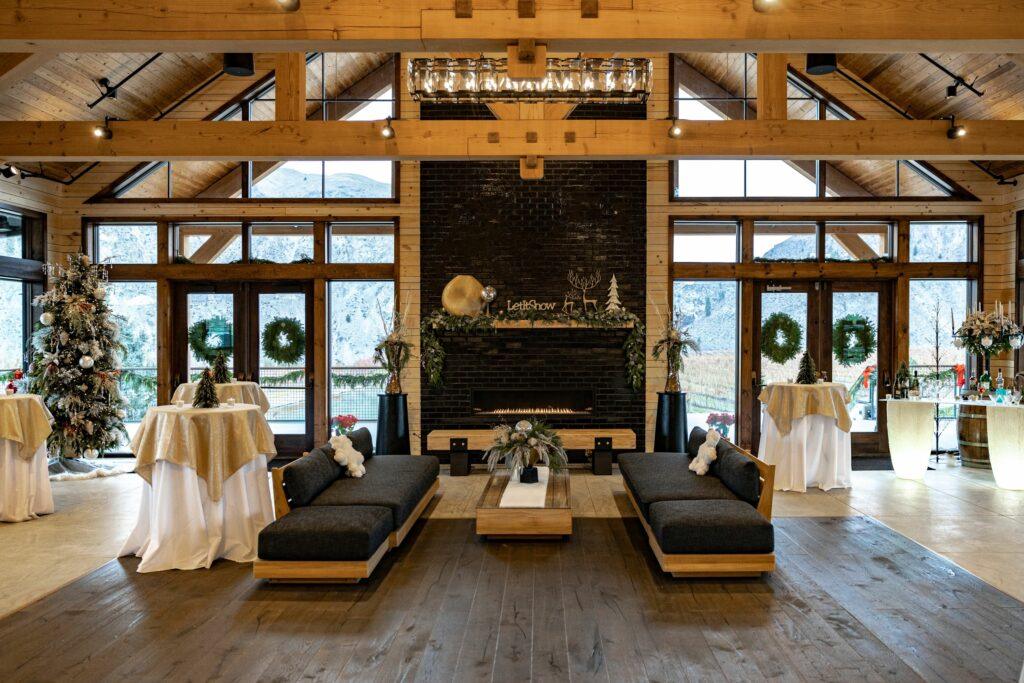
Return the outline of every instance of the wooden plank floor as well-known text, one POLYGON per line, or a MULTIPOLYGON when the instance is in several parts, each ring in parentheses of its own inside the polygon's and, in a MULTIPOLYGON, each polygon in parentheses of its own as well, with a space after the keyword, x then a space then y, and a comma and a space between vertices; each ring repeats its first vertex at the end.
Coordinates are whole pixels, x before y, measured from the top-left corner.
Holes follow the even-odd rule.
POLYGON ((658 572, 636 519, 578 518, 572 541, 485 543, 475 537, 472 520, 435 518, 419 524, 404 546, 387 556, 370 582, 355 586, 266 585, 252 580, 249 566, 220 561, 211 570, 137 575, 135 558, 114 561, 0 622, 0 681, 195 680, 563 681, 744 681, 749 680, 928 681, 1017 680, 1024 657, 1024 605, 867 517, 776 519, 778 571, 764 580, 674 580, 658 572))

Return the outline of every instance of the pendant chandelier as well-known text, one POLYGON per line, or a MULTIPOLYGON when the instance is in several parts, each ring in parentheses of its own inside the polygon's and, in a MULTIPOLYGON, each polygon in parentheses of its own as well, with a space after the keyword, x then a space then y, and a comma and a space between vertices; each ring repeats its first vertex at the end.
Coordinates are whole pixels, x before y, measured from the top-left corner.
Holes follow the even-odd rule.
POLYGON ((508 58, 418 58, 409 60, 409 90, 414 100, 433 102, 568 102, 645 103, 649 94, 652 81, 652 61, 644 58, 547 58, 545 75, 540 79, 515 78, 508 76, 508 58))

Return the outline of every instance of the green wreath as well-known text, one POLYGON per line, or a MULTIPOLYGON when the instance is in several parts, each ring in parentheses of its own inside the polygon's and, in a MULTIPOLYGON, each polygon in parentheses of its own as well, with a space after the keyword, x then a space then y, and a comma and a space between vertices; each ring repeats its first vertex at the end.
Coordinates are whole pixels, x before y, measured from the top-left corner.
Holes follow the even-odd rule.
POLYGON ((229 357, 233 354, 233 337, 230 323, 223 317, 217 316, 212 318, 198 321, 191 326, 188 331, 188 343, 195 357, 209 365, 214 363, 218 355, 222 353, 229 357), (219 342, 217 346, 210 345, 208 341, 212 334, 219 342))
POLYGON ((850 314, 837 320, 833 326, 832 335, 833 354, 840 365, 847 367, 862 363, 875 351, 877 342, 875 328, 871 322, 863 316, 856 314, 850 314))
POLYGON ((262 349, 267 358, 278 363, 287 364, 295 363, 305 355, 306 337, 302 324, 298 320, 293 318, 277 317, 268 322, 263 330, 262 349), (286 338, 283 344, 281 339, 282 335, 286 338))
POLYGON ((780 365, 793 359, 801 349, 802 341, 802 333, 796 320, 784 313, 778 312, 769 316, 762 324, 760 347, 761 355, 780 365), (783 339, 780 343, 778 337, 781 332, 783 339))

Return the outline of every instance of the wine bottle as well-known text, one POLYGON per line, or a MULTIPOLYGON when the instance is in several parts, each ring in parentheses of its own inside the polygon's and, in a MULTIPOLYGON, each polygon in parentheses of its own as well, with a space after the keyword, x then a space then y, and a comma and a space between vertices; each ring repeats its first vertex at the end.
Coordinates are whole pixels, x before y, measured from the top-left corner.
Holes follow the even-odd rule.
POLYGON ((1005 382, 1002 370, 1000 369, 997 376, 996 381, 996 389, 997 391, 1005 389, 1005 382))

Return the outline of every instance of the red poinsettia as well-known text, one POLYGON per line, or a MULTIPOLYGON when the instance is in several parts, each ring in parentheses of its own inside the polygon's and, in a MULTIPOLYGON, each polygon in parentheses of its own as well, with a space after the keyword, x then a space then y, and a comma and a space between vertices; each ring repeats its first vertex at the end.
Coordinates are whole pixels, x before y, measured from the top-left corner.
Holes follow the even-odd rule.
POLYGON ((358 421, 357 416, 350 414, 343 415, 337 415, 331 418, 331 426, 336 434, 346 434, 351 431, 358 421))

